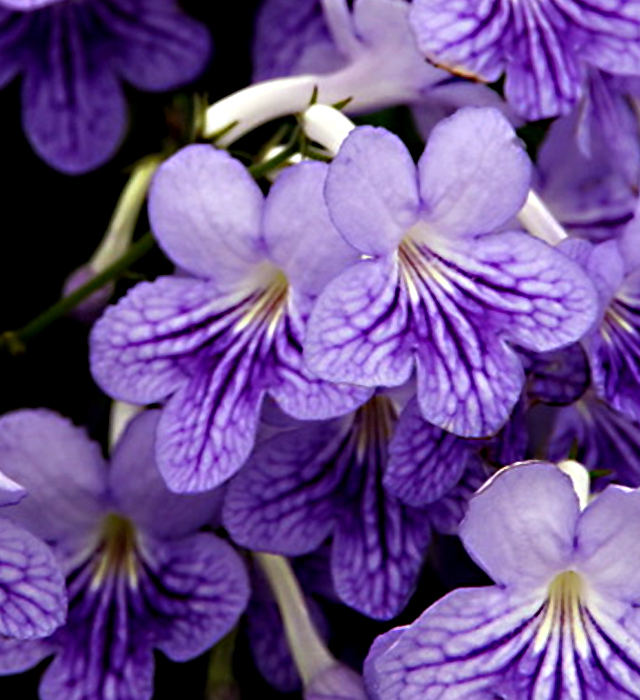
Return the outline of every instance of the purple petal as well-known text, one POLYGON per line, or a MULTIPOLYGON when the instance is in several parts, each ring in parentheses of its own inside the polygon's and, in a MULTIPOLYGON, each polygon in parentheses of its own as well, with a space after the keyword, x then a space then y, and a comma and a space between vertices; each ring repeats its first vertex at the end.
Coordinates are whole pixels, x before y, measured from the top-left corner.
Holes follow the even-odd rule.
POLYGON ((16 11, 25 12, 38 9, 50 5, 64 1, 65 0, 2 0, 2 6, 9 8, 16 11))
POLYGON ((263 207, 263 196, 255 181, 241 163, 227 153, 202 144, 195 144, 182 149, 159 168, 152 182, 149 194, 149 215, 152 229, 159 244, 170 259, 180 267, 198 276, 213 280, 220 285, 242 285, 265 257, 264 246, 261 237, 261 219, 263 207))
POLYGON ((598 394, 616 408, 636 421, 640 420, 640 370, 637 359, 640 351, 640 268, 627 277, 606 310, 602 324, 588 345, 588 349, 593 375, 593 382, 598 394))
MULTIPOLYGON (((521 676, 529 688, 540 688, 537 682, 540 671, 530 660, 531 648, 544 598, 538 595, 514 595, 495 587, 475 589, 459 589, 447 595, 426 611, 411 626, 388 632, 374 644, 372 657, 365 662, 367 688, 376 700, 451 700, 459 698, 478 700, 493 697, 523 697, 518 694, 500 695, 500 686, 510 675, 521 676)), ((538 697, 551 697, 550 689, 538 697)), ((543 678, 545 689, 549 681, 543 678)))
POLYGON ((429 228, 434 227, 436 236, 448 238, 492 232, 512 218, 523 205, 527 196, 531 178, 531 162, 518 141, 512 126, 498 110, 493 108, 464 108, 438 124, 431 134, 425 150, 419 161, 419 185, 425 211, 424 218, 429 228))
POLYGON ((479 4, 470 0, 453 3, 442 0, 414 0, 409 17, 420 49, 433 63, 447 66, 450 70, 464 75, 471 74, 489 82, 497 80, 503 71, 505 63, 504 46, 509 37, 511 8, 509 3, 503 2, 479 4))
POLYGON ((65 621, 67 607, 65 581, 51 550, 40 540, 4 518, 0 518, 0 635, 22 639, 48 636, 65 621))
POLYGON ((0 637, 0 674, 3 675, 21 673, 35 666, 48 656, 52 655, 54 648, 48 639, 40 640, 21 640, 4 637, 0 637))
POLYGON ((283 315, 281 322, 273 333, 273 354, 275 358, 273 370, 269 383, 268 393, 276 402, 281 409, 291 416, 303 420, 327 419, 346 414, 363 404, 371 395, 373 389, 349 384, 329 382, 321 379, 308 368, 303 360, 302 350, 304 331, 304 324, 296 312, 292 301, 289 305, 289 313, 283 315))
POLYGON ((400 139, 384 129, 365 126, 354 129, 344 141, 338 154, 329 167, 325 191, 330 215, 339 231, 350 244, 363 253, 376 256, 386 255, 394 251, 406 232, 417 220, 419 205, 415 166, 408 151, 400 139))
POLYGON ((379 261, 366 260, 356 264, 330 283, 318 299, 309 320, 305 345, 305 359, 312 370, 328 380, 347 382, 364 386, 400 386, 408 380, 412 372, 411 339, 407 334, 410 322, 405 288, 401 283, 397 261, 393 258, 379 261))
POLYGON ((137 285, 115 306, 109 307, 103 316, 93 327, 90 339, 91 371, 95 380, 105 392, 117 399, 134 403, 146 404, 163 400, 183 384, 188 376, 180 361, 180 355, 192 353, 220 329, 214 324, 213 332, 205 323, 206 319, 224 318, 228 300, 219 298, 211 285, 191 278, 163 277, 151 283, 144 282, 137 285))
POLYGON ((206 357, 195 367, 193 377, 171 397, 163 411, 158 425, 156 454, 158 467, 170 490, 182 493, 213 489, 237 472, 249 456, 255 440, 263 392, 257 385, 257 365, 253 357, 255 347, 244 354, 230 353, 219 360, 214 367, 208 366, 206 357))
POLYGON ((245 466, 229 486, 223 510, 223 523, 235 541, 245 547, 293 556, 314 551, 332 533, 336 519, 336 507, 341 503, 346 469, 350 466, 345 460, 335 459, 351 426, 351 421, 333 421, 307 426, 278 435, 263 443, 256 449, 245 466))
POLYGON ((577 529, 577 569, 598 593, 608 599, 635 601, 640 589, 640 572, 634 564, 640 554, 640 544, 637 534, 640 517, 640 492, 617 486, 609 486, 591 502, 581 515, 577 529))
POLYGON ((120 0, 114 4, 96 2, 95 11, 103 25, 107 27, 114 41, 113 56, 113 66, 124 79, 140 90, 151 91, 165 91, 172 90, 197 78, 206 66, 211 53, 211 40, 207 28, 184 14, 176 3, 156 0, 144 0, 132 7, 130 2, 120 0))
POLYGON ((401 415, 393 437, 389 446, 389 460, 383 480, 383 484, 387 490, 406 504, 419 507, 440 499, 459 481, 475 451, 473 444, 427 423, 422 417, 417 401, 413 399, 405 408, 401 415))
POLYGON ((323 189, 328 167, 325 163, 303 163, 286 169, 272 186, 266 201, 263 226, 265 239, 270 259, 284 271, 290 284, 296 292, 316 297, 328 282, 360 258, 360 254, 345 242, 332 223, 323 196, 323 189))
POLYGON ((21 501, 26 494, 26 490, 22 486, 6 476, 0 470, 0 507, 7 505, 13 505, 21 501))
POLYGON ((157 468, 155 458, 155 438, 160 411, 147 411, 133 418, 112 453, 109 475, 110 492, 119 511, 128 516, 145 532, 162 539, 174 539, 195 531, 203 525, 212 521, 221 509, 224 493, 219 489, 202 494, 175 494, 168 490, 157 468))
POLYGON ((568 567, 572 559, 574 539, 579 512, 578 498, 568 477, 553 464, 542 462, 526 462, 502 470, 482 488, 470 502, 468 511, 460 529, 460 536, 469 554, 498 584, 514 586, 524 590, 534 590, 546 586, 555 575, 568 567))
POLYGON ((77 428, 68 420, 50 411, 41 409, 18 411, 4 415, 0 420, 0 469, 23 486, 28 493, 21 503, 5 508, 2 514, 21 524, 37 536, 48 541, 63 540, 77 536, 84 537, 94 527, 106 504, 106 466, 99 445, 91 441, 84 430, 77 428))
POLYGON ((21 72, 24 60, 24 38, 28 33, 32 21, 28 15, 13 12, 0 6, 0 89, 8 85, 21 72))
POLYGON ((60 8, 53 8, 47 20, 47 33, 38 37, 38 51, 33 54, 22 84, 23 112, 23 125, 27 136, 35 151, 51 166, 67 174, 81 174, 98 167, 111 158, 118 148, 125 132, 127 121, 127 110, 121 87, 105 62, 91 50, 83 33, 81 12, 65 2, 60 8))

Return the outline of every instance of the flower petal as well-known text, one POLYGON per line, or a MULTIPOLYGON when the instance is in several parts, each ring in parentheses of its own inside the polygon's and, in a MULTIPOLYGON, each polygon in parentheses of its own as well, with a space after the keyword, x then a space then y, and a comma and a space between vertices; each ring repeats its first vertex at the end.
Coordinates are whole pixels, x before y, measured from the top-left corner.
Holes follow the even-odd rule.
POLYGON ((425 211, 423 218, 432 234, 446 239, 492 232, 512 218, 525 202, 530 185, 531 175, 531 164, 511 125, 496 108, 463 108, 434 127, 419 163, 419 185, 425 211))
POLYGON ((107 470, 99 445, 90 440, 84 430, 76 427, 68 420, 51 411, 40 409, 18 411, 4 415, 0 420, 0 469, 11 478, 19 482, 27 491, 27 495, 19 504, 3 508, 2 515, 19 523, 39 537, 48 541, 63 541, 69 538, 84 537, 98 521, 107 502, 106 490, 107 470))
POLYGON ((365 126, 354 129, 346 138, 337 155, 329 167, 325 192, 330 215, 336 226, 347 242, 363 253, 376 256, 386 255, 394 251, 407 230, 415 223, 419 209, 419 204, 415 166, 407 149, 398 137, 382 128, 365 126))
POLYGON ((65 621, 67 607, 66 592, 64 579, 52 551, 41 541, 23 529, 4 518, 0 518, 0 635, 22 639, 48 636, 65 621))
POLYGON ((364 386, 400 386, 408 380, 413 369, 406 292, 401 283, 396 258, 377 261, 367 260, 358 263, 330 283, 319 297, 313 310, 308 324, 304 355, 309 367, 320 376, 328 380, 347 382, 364 386))
POLYGON ((170 259, 180 267, 198 276, 213 280, 220 285, 240 285, 255 269, 256 265, 265 258, 264 244, 261 238, 261 219, 263 207, 263 196, 257 184, 242 164, 227 153, 203 144, 194 144, 182 149, 159 167, 152 182, 149 194, 149 215, 152 229, 159 244, 170 259))
POLYGON ((296 292, 316 297, 328 282, 360 258, 360 254, 342 238, 331 221, 324 199, 323 192, 328 166, 317 162, 306 162, 286 169, 271 187, 266 202, 264 216, 264 235, 270 259, 284 271, 291 286, 296 292))
POLYGON ((13 505, 19 502, 26 494, 26 490, 20 485, 5 475, 0 470, 0 506, 13 505))
POLYGON ((348 420, 325 422, 287 431, 268 440, 260 445, 228 488, 223 511, 223 523, 235 541, 250 549, 294 556, 310 552, 318 548, 331 533, 335 523, 337 506, 342 500, 341 490, 348 465, 344 460, 335 459, 352 422, 348 420))
POLYGON ((213 520, 222 507, 223 492, 219 489, 201 494, 177 494, 169 491, 156 466, 155 453, 156 430, 161 411, 145 411, 132 419, 112 452, 109 474, 110 491, 119 512, 131 518, 140 529, 160 539, 174 539, 191 533, 213 520))
POLYGON ((90 49, 90 40, 84 34, 82 9, 79 5, 64 3, 61 7, 52 9, 46 23, 48 32, 38 38, 37 50, 32 53, 22 84, 23 124, 28 139, 36 152, 52 167, 69 174, 81 174, 96 168, 110 159, 118 148, 125 132, 127 121, 127 108, 121 87, 106 63, 90 49))
POLYGON ((553 577, 571 564, 573 558, 574 540, 579 513, 579 502, 570 479, 554 465, 546 462, 525 462, 502 470, 470 500, 468 512, 460 528, 460 536, 469 554, 498 584, 511 586, 526 590, 546 589, 553 577))
POLYGON ((389 447, 389 459, 383 481, 385 488, 404 503, 419 507, 440 499, 459 481, 469 462, 474 456, 475 446, 471 443, 426 422, 422 416, 417 400, 413 399, 403 410, 389 447))
POLYGON ((112 5, 108 3, 96 3, 94 11, 111 35, 114 44, 112 65, 123 78, 140 90, 151 91, 165 91, 172 90, 197 78, 206 66, 212 49, 210 36, 207 27, 182 13, 175 2, 152 0, 141 0, 134 6, 121 0, 112 5))

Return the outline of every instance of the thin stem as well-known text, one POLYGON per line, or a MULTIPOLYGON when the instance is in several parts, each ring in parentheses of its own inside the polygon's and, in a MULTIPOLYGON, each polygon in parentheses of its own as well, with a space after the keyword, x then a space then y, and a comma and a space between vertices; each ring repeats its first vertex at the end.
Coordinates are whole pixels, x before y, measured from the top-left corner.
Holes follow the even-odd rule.
POLYGON ((306 686, 319 673, 334 665, 336 661, 329 652, 319 635, 312 620, 301 589, 289 562, 281 556, 255 552, 253 556, 264 572, 276 599, 282 617, 288 645, 303 682, 306 686))
POLYGON ((278 167, 284 163, 298 152, 298 134, 296 133, 287 146, 273 157, 263 162, 252 165, 248 169, 251 174, 255 179, 259 179, 278 167))
POLYGON ((16 331, 7 331, 0 335, 0 347, 6 346, 11 354, 18 354, 25 351, 25 343, 36 336, 50 325, 73 309, 83 300, 106 284, 119 276, 140 259, 155 246, 155 241, 151 233, 147 232, 135 243, 131 246, 127 252, 97 275, 66 297, 62 298, 22 328, 16 331))

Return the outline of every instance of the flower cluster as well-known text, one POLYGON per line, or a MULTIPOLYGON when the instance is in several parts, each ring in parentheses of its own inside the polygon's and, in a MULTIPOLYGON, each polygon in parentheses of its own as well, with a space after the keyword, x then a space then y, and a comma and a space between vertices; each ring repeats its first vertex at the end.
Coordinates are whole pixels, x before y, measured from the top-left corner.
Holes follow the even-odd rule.
MULTIPOLYGON (((40 679, 41 700, 151 700, 157 653, 181 663, 211 650, 207 700, 252 696, 244 666, 257 669, 278 694, 301 691, 305 700, 640 700, 640 297, 640 1, 502 0, 482 4, 461 0, 263 0, 256 18, 253 84, 195 113, 177 137, 168 126, 162 150, 138 160, 93 258, 68 277, 62 301, 23 329, 0 336, 0 348, 22 352, 31 335, 65 311, 93 325, 88 332, 90 376, 112 404, 106 452, 82 429, 50 408, 10 410, 0 420, 0 675, 18 674, 53 656, 40 679), (155 243, 163 263, 123 292, 116 279, 155 243), (273 119, 281 120, 255 156, 234 142, 273 119), (145 201, 151 234, 134 236, 145 201)), ((0 0, 0 86, 20 75, 24 130, 35 152, 63 174, 84 174, 111 159, 127 132, 123 82, 143 91, 167 91, 196 80, 212 57, 210 31, 172 0, 0 0)))

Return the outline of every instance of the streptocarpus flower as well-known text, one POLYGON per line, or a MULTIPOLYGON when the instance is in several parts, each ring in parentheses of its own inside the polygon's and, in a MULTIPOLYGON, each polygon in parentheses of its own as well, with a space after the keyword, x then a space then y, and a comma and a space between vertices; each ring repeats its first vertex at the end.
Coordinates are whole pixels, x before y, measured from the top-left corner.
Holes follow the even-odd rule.
MULTIPOLYGON (((331 569, 336 593, 346 604, 374 618, 388 619, 400 613, 413 591, 429 544, 434 521, 451 531, 451 521, 462 516, 457 498, 463 493, 468 498, 473 489, 457 483, 464 477, 479 487, 482 481, 477 463, 470 459, 469 447, 452 445, 445 436, 431 434, 432 426, 422 425, 426 432, 414 464, 415 473, 422 465, 422 484, 416 475, 416 501, 438 502, 428 508, 419 508, 407 505, 386 490, 384 478, 398 418, 393 402, 386 395, 376 395, 354 413, 341 419, 307 425, 281 433, 259 445, 228 489, 223 512, 224 525, 239 544, 253 549, 294 556, 312 552, 332 535, 331 569)), ((408 422, 400 436, 403 448, 415 423, 409 411, 408 422)))
POLYGON ((65 173, 78 174, 97 168, 113 156, 124 136, 127 124, 127 110, 122 81, 140 90, 154 92, 171 90, 193 80, 202 72, 211 53, 211 40, 206 28, 183 13, 174 0, 14 0, 0 0, 0 88, 22 74, 23 127, 32 147, 49 165, 65 173))
POLYGON ((49 547, 45 543, 5 517, 2 507, 17 504, 26 494, 25 489, 0 471, 0 636, 24 639, 49 636, 65 620, 67 605, 64 578, 49 547))
POLYGON ((300 419, 326 418, 347 413, 368 398, 370 390, 336 385, 318 379, 303 366, 301 342, 310 304, 325 283, 359 255, 333 229, 321 196, 327 166, 312 162, 286 171, 272 187, 266 202, 256 182, 240 163, 227 154, 204 145, 193 145, 179 152, 159 169, 150 191, 149 204, 152 227, 160 245, 178 266, 194 276, 166 277, 136 286, 94 326, 91 341, 92 373, 105 392, 124 401, 143 404, 168 400, 158 426, 157 451, 158 466, 173 491, 207 490, 218 485, 242 467, 253 445, 263 397, 268 393, 285 412, 300 419))
POLYGON ((50 542, 66 576, 69 606, 67 623, 46 640, 17 643, 0 640, 0 673, 23 671, 51 654, 56 657, 46 670, 40 685, 41 697, 50 700, 149 700, 153 694, 154 648, 176 661, 184 661, 202 653, 231 629, 247 603, 249 592, 248 578, 242 562, 231 546, 210 533, 198 532, 219 505, 219 494, 176 495, 169 492, 156 470, 153 457, 153 437, 159 412, 144 412, 130 423, 117 445, 109 466, 85 433, 57 415, 46 411, 22 411, 5 415, 0 421, 0 452, 3 468, 27 487, 29 493, 20 504, 8 507, 11 518, 50 542))
POLYGON ((593 286, 575 263, 540 240, 522 232, 503 230, 526 199, 530 177, 530 161, 517 143, 512 128, 497 110, 466 108, 437 125, 416 168, 401 140, 383 129, 358 127, 348 136, 328 171, 325 193, 330 215, 343 237, 366 256, 329 283, 317 301, 309 321, 304 353, 310 367, 324 378, 368 386, 396 386, 405 383, 416 369, 418 401, 424 418, 440 428, 462 436, 478 437, 496 433, 508 418, 521 393, 525 373, 512 345, 536 351, 549 351, 579 339, 595 318, 597 304, 593 286))
POLYGON ((480 3, 475 0, 414 0, 410 17, 420 48, 429 59, 454 71, 490 82, 495 81, 506 71, 505 94, 510 104, 529 121, 566 114, 581 96, 588 67, 593 67, 617 74, 640 75, 640 3, 636 0, 597 1, 587 4, 574 0, 565 0, 560 4, 547 0, 498 0, 480 3))
POLYGON ((467 551, 497 584, 493 587, 460 589, 446 595, 409 626, 394 629, 376 640, 364 667, 370 695, 377 700, 488 700, 494 698, 549 700, 629 700, 639 697, 640 679, 640 577, 637 565, 640 548, 637 532, 640 525, 640 492, 612 485, 587 505, 584 487, 586 471, 575 463, 569 467, 580 485, 574 490, 571 479, 552 463, 534 462, 514 465, 498 473, 471 501, 460 534, 467 551))

